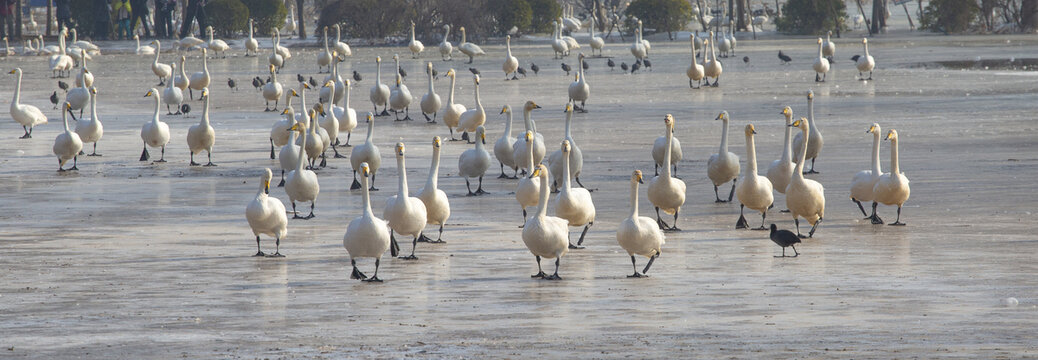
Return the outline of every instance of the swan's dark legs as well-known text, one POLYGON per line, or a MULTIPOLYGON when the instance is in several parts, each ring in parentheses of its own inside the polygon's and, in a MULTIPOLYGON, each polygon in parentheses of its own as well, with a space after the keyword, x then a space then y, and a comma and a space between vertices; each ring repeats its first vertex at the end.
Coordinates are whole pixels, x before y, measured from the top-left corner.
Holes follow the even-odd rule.
POLYGON ((548 275, 542 271, 541 264, 541 257, 539 256, 535 256, 538 268, 538 273, 535 274, 530 277, 533 278, 544 278, 548 275))
POLYGON ((736 229, 744 229, 749 227, 748 223, 745 217, 744 216, 744 204, 740 204, 740 216, 738 220, 737 219, 736 229))
POLYGON ((815 232, 817 227, 823 220, 824 219, 820 217, 814 224, 810 230, 809 231, 808 238, 813 237, 813 235, 815 232))
POLYGON ((256 239, 257 249, 257 253, 253 256, 257 257, 261 256, 265 256, 266 254, 261 251, 260 244, 260 238, 257 234, 256 239))
POLYGON ((900 217, 902 206, 903 205, 898 205, 897 216, 897 217, 894 223, 890 223, 889 225, 896 226, 904 226, 907 224, 900 222, 900 217))
POLYGON ((358 279, 362 280, 367 278, 368 277, 364 274, 357 268, 355 259, 351 259, 352 271, 351 275, 350 276, 351 279, 358 279))
POLYGON ((638 271, 636 263, 636 259, 634 255, 630 255, 632 266, 634 269, 634 273, 631 275, 626 276, 629 278, 639 278, 644 277, 646 276, 642 274, 638 271))
POLYGON ((352 190, 360 189, 361 187, 361 185, 358 180, 356 176, 356 170, 354 170, 353 173, 353 181, 350 188, 352 190))
POLYGON ((280 241, 280 237, 276 238, 276 251, 274 254, 267 256, 270 257, 285 257, 284 255, 280 254, 279 249, 280 241))
POLYGON ((379 282, 379 283, 383 282, 382 280, 377 277, 378 270, 380 266, 380 258, 376 258, 375 265, 375 271, 372 277, 371 277, 367 279, 363 279, 362 281, 369 282, 379 282))
POLYGON ((270 159, 274 160, 276 158, 275 153, 275 146, 272 138, 270 138, 270 142, 271 146, 270 151, 270 159))
POLYGON ((732 187, 730 191, 729 197, 727 201, 727 202, 731 202, 733 198, 736 186, 737 179, 736 179, 732 181, 732 187))
POLYGON ((561 255, 556 257, 555 266, 555 272, 551 275, 544 278, 546 280, 559 280, 563 279, 558 275, 558 271, 560 266, 561 255))
POLYGON ((661 254, 657 251, 649 260, 646 266, 642 271, 643 275, 647 277, 647 272, 650 268, 654 262, 654 260, 661 254))
POLYGON ((869 215, 868 214, 865 210, 863 206, 860 202, 860 201, 852 197, 851 200, 855 203, 856 203, 863 215, 864 217, 865 215, 867 219, 869 215))
POLYGON ((405 256, 399 257, 400 259, 409 260, 415 260, 419 259, 415 255, 415 251, 418 238, 416 235, 413 239, 412 244, 412 251, 410 255, 409 256, 405 256))
POLYGON ((874 201, 872 205, 872 215, 866 219, 870 219, 872 224, 882 224, 884 223, 882 219, 878 216, 876 209, 878 203, 874 201))
POLYGON ((479 183, 477 189, 475 193, 477 195, 489 194, 489 192, 484 191, 482 188, 482 184, 483 176, 480 176, 478 180, 479 180, 479 183))

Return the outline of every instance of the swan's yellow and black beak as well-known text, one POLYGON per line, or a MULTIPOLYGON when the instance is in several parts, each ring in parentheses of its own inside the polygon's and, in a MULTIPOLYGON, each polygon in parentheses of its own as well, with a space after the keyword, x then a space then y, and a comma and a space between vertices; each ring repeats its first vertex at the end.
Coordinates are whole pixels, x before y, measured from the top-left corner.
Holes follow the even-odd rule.
POLYGON ((11 74, 16 74, 17 70, 12 70, 8 73, 11 74))
POLYGON ((201 97, 203 98, 207 98, 209 93, 207 89, 203 89, 202 94, 201 92, 201 97))
POLYGON ((144 96, 145 97, 149 97, 153 95, 153 91, 149 90, 144 96))
POLYGON ((376 62, 379 63, 381 62, 381 57, 379 56, 376 57, 376 62))
POLYGON ((503 107, 499 114, 503 114, 507 112, 508 112, 508 108, 507 106, 503 107))
POLYGON ((539 166, 536 168, 535 168, 529 178, 534 178, 539 176, 541 172, 541 167, 539 166))
POLYGON ((890 129, 887 134, 885 138, 885 140, 891 140, 895 138, 896 138, 896 134, 894 130, 895 129, 890 129))
POLYGON ((334 87, 334 82, 332 80, 328 80, 323 86, 326 87, 334 87))
POLYGON ((474 79, 475 85, 479 85, 480 81, 480 79, 479 75, 474 75, 474 79))
POLYGON ((291 89, 291 96, 294 97, 299 97, 299 94, 293 89, 291 89))
POLYGON ((634 172, 634 176, 636 180, 639 184, 644 184, 643 179, 643 175, 641 171, 639 170, 635 170, 634 172))
POLYGON ((275 66, 271 64, 270 66, 269 64, 269 70, 272 74, 275 70, 275 66))
POLYGON ((288 110, 287 108, 283 110, 280 114, 283 115, 289 114, 289 108, 288 110))
POLYGON ((716 120, 723 120, 727 117, 725 117, 725 113, 721 112, 715 119, 716 120))
POLYGON ((486 144, 486 138, 485 133, 481 133, 480 136, 481 140, 484 145, 486 144))
POLYGON ((370 176, 370 170, 369 166, 366 162, 362 164, 361 169, 362 176, 366 177, 370 176))
MULTIPOLYGON (((298 131, 300 128, 300 124, 302 123, 297 123, 288 129, 288 131, 298 131)), ((285 111, 287 111, 286 109, 285 111)))
POLYGON ((434 148, 440 148, 441 146, 441 138, 438 136, 434 136, 433 140, 433 144, 434 148))
POLYGON ((90 93, 95 95, 97 94, 97 90, 96 87, 91 87, 90 89, 90 93))
MULTIPOLYGON (((326 116, 326 111, 325 113, 324 107, 322 103, 318 103, 314 105, 315 107, 316 112, 323 116, 326 116)), ((312 117, 316 114, 311 114, 311 118, 312 117)))
POLYGON ((265 194, 269 194, 270 184, 270 180, 265 180, 264 183, 264 192, 265 194))
POLYGON ((875 126, 873 125, 874 126, 870 126, 870 127, 866 132, 866 134, 871 133, 873 133, 875 130, 875 126))
POLYGON ((786 106, 781 113, 781 114, 786 115, 792 115, 792 111, 790 107, 786 106))
POLYGON ((807 95, 808 99, 812 99, 814 98, 814 94, 812 90, 809 90, 807 95))
POLYGON ((567 103, 565 107, 564 111, 568 113, 572 113, 573 110, 572 105, 573 104, 567 103))
POLYGON ((538 109, 542 108, 541 106, 531 101, 531 103, 533 107, 533 109, 538 109))
POLYGON ((369 112, 366 117, 366 122, 370 123, 371 122, 373 121, 373 117, 372 113, 369 112))
POLYGON ((402 157, 403 157, 405 153, 404 144, 402 143, 397 143, 396 146, 396 150, 397 156, 402 157))
POLYGON ((309 84, 304 82, 305 83, 300 83, 302 84, 304 89, 312 89, 312 88, 309 84))

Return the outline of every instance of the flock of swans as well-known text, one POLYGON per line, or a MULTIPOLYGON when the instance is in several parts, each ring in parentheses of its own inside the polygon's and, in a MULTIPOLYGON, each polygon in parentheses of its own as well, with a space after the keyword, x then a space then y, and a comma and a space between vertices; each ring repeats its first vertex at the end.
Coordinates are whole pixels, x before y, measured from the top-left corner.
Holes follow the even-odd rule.
MULTIPOLYGON (((396 116, 396 121, 410 121, 409 108, 414 98, 401 77, 400 58, 396 54, 393 85, 382 84, 382 57, 376 57, 377 72, 369 96, 374 111, 365 113, 366 135, 362 144, 350 145, 350 137, 359 124, 358 111, 351 106, 351 80, 341 78, 337 65, 353 54, 335 26, 336 40, 329 46, 328 28, 316 60, 318 71, 329 73, 319 90, 301 78, 297 89, 282 85, 277 76, 292 55, 280 42, 280 34, 275 28, 266 71, 270 78, 259 87, 268 112, 284 107, 269 133, 270 159, 279 159, 282 186, 291 204, 291 213, 280 199, 270 195, 274 173, 268 168, 262 173, 259 190, 246 209, 246 218, 256 239, 257 256, 263 256, 261 234, 275 238, 276 250, 271 256, 280 257, 280 242, 288 233, 288 213, 295 219, 313 219, 321 185, 316 171, 326 165, 329 148, 340 159, 338 148, 353 147, 348 157, 354 175, 351 189, 362 192, 360 215, 350 222, 342 239, 352 263, 351 278, 377 282, 380 261, 386 251, 398 256, 397 235, 412 237, 411 253, 399 258, 413 261, 418 242, 443 243, 442 234, 452 211, 447 195, 438 187, 441 137, 432 137, 432 160, 425 185, 413 196, 409 189, 404 163, 409 147, 400 141, 392 149, 399 175, 395 195, 387 199, 380 217, 373 210, 370 195, 383 160, 375 139, 376 117, 396 116), (356 260, 374 257, 375 268, 370 278, 358 269, 356 260), (427 225, 438 226, 436 241, 425 235, 427 225), (311 205, 306 217, 296 210, 297 202, 311 205), (312 104, 305 97, 314 90, 319 94, 312 104), (302 112, 292 106, 296 97, 302 112), (348 136, 341 144, 339 134, 348 136)), ((472 146, 457 157, 457 174, 465 179, 469 197, 484 195, 483 182, 495 159, 499 162, 500 179, 516 179, 515 198, 523 215, 521 237, 536 260, 539 272, 533 277, 558 280, 561 258, 571 250, 580 248, 597 215, 591 191, 582 185, 583 154, 571 131, 573 112, 585 112, 590 93, 583 66, 579 66, 567 93, 565 131, 560 144, 547 144, 531 114, 542 107, 531 100, 522 105, 523 129, 513 136, 513 109, 507 104, 499 112, 507 118, 500 138, 488 149, 487 113, 480 99, 480 74, 473 70, 473 108, 460 104, 455 96, 456 71, 449 69, 450 87, 445 104, 435 92, 433 64, 426 63, 428 91, 420 100, 420 111, 429 122, 443 121, 453 141, 455 130, 472 146), (541 258, 555 259, 555 271, 550 275, 541 269, 541 258), (570 242, 571 227, 581 231, 576 243, 570 242)), ((767 230, 766 218, 775 201, 774 191, 785 195, 786 210, 793 217, 798 237, 812 237, 825 217, 824 187, 817 181, 804 177, 813 173, 824 143, 813 109, 814 93, 807 91, 808 115, 795 120, 790 106, 782 109, 786 127, 782 155, 768 166, 764 177, 758 173, 755 144, 756 126, 744 125, 746 165, 729 148, 730 113, 723 111, 716 116, 722 128, 718 152, 710 156, 705 167, 718 203, 739 201, 741 211, 735 228, 749 228, 745 208, 761 213, 761 225, 753 230, 767 230), (800 218, 812 226, 806 236, 800 233, 800 218), (731 187, 726 198, 720 194, 730 181, 731 187)), ((677 119, 669 113, 663 118, 663 132, 650 149, 656 170, 649 180, 637 169, 630 176, 631 210, 616 230, 617 242, 631 258, 635 278, 643 276, 662 252, 666 232, 682 230, 677 226, 686 198, 686 183, 676 175, 683 156, 680 142, 676 137, 677 119), (655 211, 655 219, 638 214, 639 187, 647 181, 647 197, 655 211), (648 257, 648 263, 639 272, 635 256, 648 257)), ((191 166, 199 165, 193 157, 205 150, 210 167, 217 133, 209 122, 211 76, 208 65, 208 52, 223 55, 231 48, 208 30, 209 41, 182 39, 174 45, 180 48, 201 47, 201 71, 188 75, 184 70, 186 57, 179 56, 179 63, 161 63, 162 45, 157 39, 145 48, 137 44, 137 54, 155 57, 149 66, 163 87, 149 89, 144 96, 154 98, 154 115, 141 126, 142 151, 140 161, 150 160, 149 148, 160 150, 159 162, 165 162, 165 148, 170 139, 170 126, 161 119, 161 106, 167 106, 167 115, 182 114, 185 89, 193 99, 195 89, 204 103, 199 123, 188 128, 187 141, 191 166)), ((70 76, 75 66, 81 67, 75 83, 60 106, 64 130, 55 138, 53 150, 61 171, 75 170, 85 143, 94 143, 93 157, 104 131, 96 107, 98 90, 86 63, 89 58, 86 44, 77 44, 78 58, 67 55, 63 29, 49 67, 57 76, 70 76), (81 116, 85 106, 90 105, 89 118, 81 116), (72 110, 81 110, 77 120, 72 110), (74 127, 66 117, 73 116, 74 127)), ((897 220, 889 225, 900 225, 901 208, 910 195, 908 179, 899 171, 897 130, 890 129, 884 135, 877 123, 866 129, 874 138, 870 168, 854 175, 849 195, 872 224, 883 224, 876 210, 878 204, 897 205, 897 220), (890 141, 890 170, 883 173, 879 157, 882 138, 890 141), (872 202, 872 214, 867 213, 862 202, 872 202)), ((687 73, 690 83, 713 77, 715 87, 722 71, 714 45, 719 46, 723 57, 735 52, 734 34, 724 34, 719 41, 711 31, 707 40, 691 34, 692 61, 687 73), (701 48, 710 47, 703 64, 695 62, 701 48)), ((35 106, 20 103, 22 69, 13 69, 17 77, 10 114, 26 130, 22 138, 31 138, 32 128, 47 123, 47 117, 35 106)), ((573 38, 562 36, 565 18, 555 22, 551 48, 557 58, 581 47, 573 38)), ((824 81, 836 46, 828 39, 818 38, 817 81, 824 81)), ((652 44, 641 37, 641 21, 629 50, 639 63, 647 63, 652 44)), ((511 38, 506 36, 503 72, 514 79, 520 63, 511 50, 511 38)), ((462 43, 455 48, 470 58, 487 55, 479 46, 465 41, 465 27, 460 27, 462 43)), ((855 57, 861 77, 875 66, 864 38, 865 55, 855 57)), ((244 42, 245 56, 261 56, 249 22, 249 38, 244 42)), ((414 23, 406 47, 418 59, 426 47, 414 37, 414 23)), ((449 60, 455 47, 446 39, 451 27, 446 25, 444 41, 438 46, 442 60, 449 60)), ((605 43, 589 29, 590 48, 601 51, 605 43)), ((586 55, 578 54, 580 64, 586 55)))

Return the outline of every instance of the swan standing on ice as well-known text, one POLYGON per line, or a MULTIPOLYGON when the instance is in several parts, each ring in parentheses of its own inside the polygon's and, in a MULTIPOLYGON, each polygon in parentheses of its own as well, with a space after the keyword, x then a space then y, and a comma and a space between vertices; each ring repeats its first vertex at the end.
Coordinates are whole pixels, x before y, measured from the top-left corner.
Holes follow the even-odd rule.
POLYGON ((505 128, 500 138, 495 142, 494 149, 494 155, 498 160, 500 165, 501 173, 498 178, 507 179, 517 179, 518 171, 514 157, 514 143, 518 140, 510 134, 512 134, 512 123, 513 115, 510 105, 505 105, 499 114, 507 114, 505 128), (505 174, 504 169, 506 165, 515 171, 515 175, 510 177, 505 174))
POLYGON ((689 84, 690 88, 693 88, 692 82, 696 80, 701 88, 702 84, 702 81, 705 75, 705 71, 704 66, 697 63, 696 56, 696 39, 695 35, 690 34, 690 39, 692 51, 691 64, 685 72, 689 79, 689 84))
POLYGON ((583 188, 572 188, 569 174, 570 168, 570 156, 572 149, 569 140, 563 140, 561 147, 562 160, 563 166, 562 170, 563 174, 562 186, 556 199, 555 209, 557 216, 567 220, 569 226, 580 227, 584 227, 576 246, 570 243, 569 247, 575 249, 579 249, 589 228, 594 224, 596 214, 596 210, 589 191, 583 188))
POLYGON ((899 220, 903 204, 908 200, 910 193, 909 180, 904 174, 900 172, 898 146, 898 134, 896 130, 890 129, 885 138, 891 141, 891 172, 882 175, 877 181, 873 191, 876 201, 885 205, 898 205, 897 218, 894 223, 888 225, 901 226, 906 225, 899 220))
MULTIPOLYGON (((786 199, 787 206, 794 219, 798 236, 802 238, 812 237, 818 225, 823 220, 825 207, 824 187, 819 182, 804 178, 803 174, 807 144, 802 143, 797 164, 792 176, 790 183, 787 188, 786 199), (804 217, 812 226, 807 237, 799 233, 799 217, 804 217)), ((810 130, 808 118, 801 118, 789 126, 801 129, 803 136, 808 137, 810 130)))
POLYGON ((565 177, 574 178, 578 185, 582 188, 586 188, 579 180, 583 165, 583 159, 582 152, 572 136, 572 117, 573 109, 572 104, 567 103, 565 110, 566 116, 564 131, 564 140, 568 141, 570 150, 568 158, 569 162, 568 171, 564 171, 563 151, 562 149, 554 151, 548 158, 549 168, 553 177, 552 192, 557 191, 562 184, 565 177))
POLYGON ((864 216, 874 224, 882 224, 883 222, 876 213, 877 201, 876 203, 873 191, 875 185, 882 174, 879 157, 881 137, 881 129, 878 124, 874 123, 866 130, 866 134, 873 134, 873 142, 871 162, 871 169, 859 171, 852 179, 850 194, 851 200, 856 203, 864 216), (873 211, 872 215, 867 214, 860 201, 873 201, 872 207, 873 211))
POLYGON ((147 149, 149 147, 161 147, 161 155, 159 160, 153 161, 158 163, 167 162, 164 159, 164 149, 170 138, 169 125, 159 119, 160 101, 157 89, 151 88, 145 95, 145 97, 155 97, 155 108, 152 120, 146 123, 142 126, 141 135, 144 145, 140 161, 147 161, 150 156, 147 149))
POLYGON ((524 169, 522 174, 528 174, 527 169, 531 171, 538 164, 542 162, 546 154, 546 150, 543 135, 537 132, 536 125, 531 116, 532 111, 542 107, 531 101, 527 101, 523 106, 525 131, 531 131, 534 137, 532 143, 533 155, 532 162, 527 159, 526 155, 529 145, 520 139, 513 143, 513 158, 517 168, 524 169))
POLYGON ((814 96, 813 91, 809 90, 807 94, 808 106, 808 117, 810 125, 810 135, 807 139, 807 146, 803 147, 805 137, 803 133, 797 133, 793 139, 793 148, 794 152, 793 161, 799 163, 802 155, 806 150, 806 155, 802 158, 811 159, 812 162, 810 171, 805 172, 805 174, 815 174, 819 173, 814 168, 816 158, 819 155, 824 143, 822 135, 818 128, 816 119, 814 116, 814 96))
POLYGON ((53 153, 57 156, 59 164, 58 172, 78 170, 77 165, 78 156, 82 149, 83 143, 78 134, 70 130, 67 115, 70 109, 69 105, 66 101, 62 106, 62 118, 64 125, 64 132, 60 133, 55 139, 53 147, 53 153), (74 164, 70 169, 64 169, 63 167, 68 160, 73 160, 74 164))
POLYGON ((208 87, 201 90, 201 97, 204 102, 201 118, 199 123, 190 127, 187 134, 187 143, 189 147, 190 155, 190 166, 196 166, 200 165, 193 160, 193 155, 205 150, 207 153, 208 162, 203 166, 211 167, 216 165, 212 163, 211 158, 212 149, 215 143, 215 131, 210 124, 209 115, 209 106, 210 100, 208 87))
POLYGON ((250 18, 248 22, 248 37, 245 43, 245 49, 246 51, 244 56, 249 57, 251 52, 251 56, 258 56, 259 49, 259 45, 257 40, 253 36, 253 32, 254 20, 250 18))
POLYGON ((262 95, 265 100, 265 111, 277 111, 278 102, 282 96, 283 90, 282 86, 278 81, 275 69, 275 65, 269 65, 269 72, 271 75, 271 81, 263 85, 262 90, 262 95), (274 109, 270 109, 269 104, 270 100, 275 102, 274 109))
POLYGON ((16 85, 14 91, 13 98, 10 107, 10 115, 17 123, 23 126, 24 134, 20 139, 26 139, 31 138, 32 129, 36 126, 48 123, 47 118, 40 109, 34 106, 20 103, 20 93, 22 78, 22 69, 16 68, 8 73, 16 75, 16 85))
POLYGON ((406 260, 416 260, 415 250, 418 239, 421 236, 427 222, 427 212, 424 203, 418 198, 409 196, 404 156, 405 150, 403 143, 397 143, 395 149, 398 171, 398 193, 386 199, 383 216, 388 222, 391 240, 395 241, 393 233, 413 236, 411 255, 399 257, 406 260))
POLYGON ((88 119, 81 118, 76 122, 75 131, 79 136, 83 143, 93 143, 93 152, 87 156, 101 156, 101 154, 96 153, 97 141, 99 141, 103 135, 103 126, 97 114, 96 107, 96 97, 97 91, 93 86, 90 90, 90 113, 91 117, 88 119))
POLYGON ((159 78, 160 82, 157 86, 164 86, 166 80, 171 78, 172 74, 172 68, 170 64, 159 63, 159 59, 161 55, 161 44, 159 40, 154 40, 150 43, 156 47, 154 52, 155 56, 151 66, 153 73, 159 78))
POLYGON ((818 55, 813 65, 813 68, 816 73, 815 82, 825 82, 825 78, 830 68, 829 62, 823 55, 823 40, 820 38, 817 39, 818 47, 818 55))
MULTIPOLYGON (((578 72, 575 81, 570 84, 568 88, 569 101, 575 103, 580 100, 580 107, 575 108, 582 113, 587 113, 585 103, 589 97, 590 93, 589 86, 586 80, 583 67, 578 65, 578 72)), ((585 56, 581 53, 578 57, 578 63, 582 64, 585 56)))
POLYGON ((434 86, 434 80, 432 72, 433 68, 432 63, 428 61, 426 70, 428 78, 428 91, 422 98, 420 102, 420 107, 423 115, 429 123, 436 123, 436 116, 442 105, 440 97, 435 91, 434 86), (431 119, 428 114, 434 114, 431 119))
POLYGON ((352 268, 351 279, 356 279, 368 282, 383 282, 377 276, 381 258, 386 250, 390 250, 392 256, 398 256, 398 245, 392 241, 388 228, 387 222, 375 216, 372 210, 370 196, 368 189, 368 176, 373 175, 367 163, 362 163, 358 168, 361 173, 363 181, 362 190, 362 215, 350 221, 343 239, 343 244, 350 257, 352 268), (369 278, 356 267, 356 259, 366 257, 375 258, 375 273, 369 278))
MULTIPOLYGON (((230 49, 230 47, 223 40, 219 39, 214 39, 214 30, 212 26, 207 26, 206 30, 209 36, 209 40, 207 44, 207 48, 213 52, 214 57, 217 55, 221 55, 222 58, 226 58, 226 51, 230 49)), ((204 52, 202 56, 205 56, 204 52)))
POLYGON ((374 180, 381 163, 380 152, 378 148, 372 141, 374 128, 374 119, 372 113, 368 112, 367 117, 368 128, 364 143, 355 147, 350 155, 350 161, 353 168, 354 179, 350 189, 353 190, 360 189, 362 185, 356 178, 357 174, 362 164, 367 166, 367 170, 371 178, 369 191, 379 191, 374 186, 374 180))
MULTIPOLYGON (((318 179, 314 171, 304 168, 306 152, 301 150, 297 158, 296 168, 287 174, 285 186, 285 191, 291 200, 294 215, 292 219, 301 219, 308 220, 314 217, 314 211, 316 200, 320 190, 318 179), (309 215, 305 217, 301 217, 296 210, 295 202, 311 202, 311 211, 309 215)), ((297 122, 290 130, 299 132, 303 143, 305 144, 308 136, 308 124, 304 122, 297 122)), ((310 119, 317 115, 313 110, 309 110, 308 115, 310 119)))
POLYGON ((792 161, 791 136, 792 128, 792 111, 790 107, 786 106, 781 113, 785 116, 785 132, 783 140, 783 150, 780 159, 774 160, 770 165, 767 171, 767 177, 772 184, 774 189, 780 193, 785 194, 793 172, 795 165, 792 161))
POLYGON ((386 85, 381 83, 381 58, 379 55, 376 59, 377 68, 376 77, 376 83, 371 87, 369 97, 374 107, 374 113, 378 116, 388 116, 389 114, 387 110, 391 93, 390 88, 386 85), (384 107, 382 113, 378 112, 377 107, 379 105, 383 105, 384 107))
POLYGON ((323 51, 318 54, 317 59, 318 69, 318 73, 321 73, 323 68, 327 70, 327 72, 332 73, 331 66, 333 57, 332 53, 329 48, 329 43, 327 27, 322 28, 323 45, 323 51))
POLYGON ((446 243, 442 239, 442 234, 445 223, 450 216, 450 205, 446 193, 442 190, 438 189, 438 169, 440 161, 441 139, 435 135, 432 142, 433 148, 429 175, 425 185, 419 192, 417 196, 425 206, 427 216, 426 225, 439 225, 439 235, 435 241, 423 234, 418 239, 419 242, 437 243, 446 243))
POLYGON ((466 64, 471 64, 475 56, 483 55, 487 54, 477 45, 466 41, 466 31, 464 27, 459 27, 462 34, 461 44, 457 47, 462 53, 468 56, 470 60, 466 64))
POLYGON ((403 78, 400 73, 399 57, 394 55, 396 73, 395 86, 392 90, 389 99, 390 108, 392 109, 396 117, 396 121, 408 120, 408 121, 412 120, 409 116, 409 106, 413 98, 407 86, 403 82, 403 78), (401 119, 398 116, 399 112, 405 112, 405 118, 401 119))
POLYGON ((408 44, 408 49, 412 52, 413 58, 418 58, 425 48, 421 41, 415 39, 415 23, 411 20, 410 36, 410 40, 408 44))
POLYGON ((517 58, 513 56, 510 45, 510 35, 506 35, 506 49, 505 60, 502 66, 502 70, 504 71, 505 75, 505 80, 509 80, 508 74, 512 74, 511 80, 518 80, 517 76, 517 72, 519 63, 517 58))
MULTIPOLYGON (((524 243, 535 257, 538 267, 538 273, 531 276, 533 278, 541 278, 547 280, 562 280, 558 273, 561 257, 567 253, 570 245, 568 237, 568 221, 559 217, 547 216, 547 205, 549 198, 549 190, 546 185, 539 188, 539 205, 534 216, 527 219, 523 227, 522 236, 524 243), (551 275, 547 275, 541 268, 541 257, 555 259, 555 272, 551 275)), ((539 178, 542 185, 546 184, 548 180, 548 169, 543 165, 538 165, 530 176, 539 178)))
MULTIPOLYGON (((467 110, 460 115, 458 129, 463 132, 462 139, 464 140, 473 141, 468 136, 468 132, 473 132, 479 127, 484 125, 486 120, 486 116, 484 108, 480 100, 480 94, 479 92, 480 78, 478 74, 473 76, 474 84, 474 95, 475 107, 467 110)), ((477 137, 476 142, 480 141, 477 137)))
POLYGON ((592 16, 590 26, 588 27, 589 31, 589 44, 591 48, 592 57, 596 56, 593 51, 598 50, 599 53, 598 56, 601 57, 605 42, 601 37, 596 36, 594 29, 595 27, 595 18, 592 16))
POLYGON ((474 148, 464 151, 459 158, 459 175, 465 178, 468 196, 477 196, 489 193, 482 189, 482 181, 486 171, 489 167, 491 162, 490 154, 485 150, 485 130, 483 126, 478 126, 475 132, 475 143, 474 148), (475 193, 471 190, 469 178, 478 178, 479 184, 475 193))
MULTIPOLYGON (((521 206, 524 222, 527 220, 527 208, 539 205, 539 193, 542 186, 540 177, 529 176, 525 176, 518 182, 515 194, 516 199, 521 206)), ((525 131, 523 139, 519 140, 524 142, 526 151, 522 154, 526 159, 530 169, 530 173, 533 173, 534 166, 533 155, 533 147, 534 136, 532 131, 525 131)))
POLYGON ((643 183, 641 170, 635 170, 631 177, 631 211, 630 216, 624 219, 618 227, 616 235, 618 243, 629 254, 635 273, 627 277, 647 277, 644 273, 648 271, 654 261, 661 253, 661 248, 665 242, 664 235, 660 228, 651 218, 639 216, 638 203, 638 185, 643 183), (638 272, 635 255, 647 256, 649 260, 642 272, 638 272))
POLYGON ((203 70, 192 74, 189 83, 189 96, 193 101, 193 90, 197 90, 201 91, 209 86, 211 79, 207 63, 207 49, 202 49, 203 70))
POLYGON ((439 49, 441 56, 441 60, 446 61, 452 60, 452 53, 454 49, 452 43, 448 39, 450 31, 450 25, 444 25, 443 27, 445 31, 442 41, 439 45, 439 49))
MULTIPOLYGON (((175 82, 171 79, 164 90, 161 96, 162 102, 166 104, 167 108, 167 115, 180 115, 182 112, 180 107, 183 102, 182 90, 175 86, 175 82), (170 104, 179 110, 175 114, 171 112, 170 104)), ((176 68, 176 64, 170 64, 174 72, 176 68)))
POLYGON ((710 33, 710 38, 706 42, 710 49, 710 51, 704 62, 704 70, 706 78, 710 78, 711 77, 715 79, 714 84, 710 85, 708 79, 707 80, 707 86, 718 87, 719 78, 723 72, 723 68, 716 56, 714 34, 712 30, 710 33))
POLYGON ((873 57, 869 54, 868 47, 868 41, 866 37, 862 40, 864 51, 864 55, 857 58, 856 62, 856 66, 859 71, 859 80, 872 80, 872 73, 875 65, 875 61, 873 57), (863 72, 867 72, 871 73, 868 79, 864 79, 863 72))
POLYGON ((719 152, 710 156, 707 163, 708 176, 714 186, 716 203, 730 202, 735 192, 737 179, 740 171, 739 157, 733 153, 728 151, 728 139, 729 117, 727 111, 722 111, 715 120, 722 120, 723 124, 721 140, 719 152), (732 187, 728 199, 724 200, 719 197, 718 191, 718 187, 729 181, 732 181, 732 187))
POLYGON ((274 237, 276 241, 276 252, 269 257, 285 257, 279 252, 280 240, 287 235, 287 223, 286 208, 280 199, 269 196, 270 184, 272 177, 272 171, 267 167, 261 177, 260 190, 246 208, 246 218, 256 238, 257 252, 254 256, 267 256, 260 248, 260 235, 264 234, 274 237))
POLYGON ((341 41, 341 27, 339 24, 335 24, 334 26, 336 30, 336 39, 334 44, 335 52, 340 59, 343 59, 340 61, 344 61, 345 57, 349 57, 352 56, 352 52, 350 46, 344 42, 341 41))
POLYGON ((744 207, 748 207, 752 210, 756 210, 762 213, 762 225, 754 230, 768 230, 765 226, 766 214, 767 210, 772 206, 774 200, 773 195, 773 188, 771 182, 765 177, 757 174, 756 152, 755 149, 754 136, 756 132, 753 124, 748 124, 745 128, 747 159, 747 167, 742 176, 742 180, 739 184, 736 190, 736 194, 740 203, 740 216, 736 226, 737 229, 750 227, 743 214, 744 207))
POLYGON ((835 52, 836 48, 835 43, 831 39, 832 31, 828 31, 825 39, 822 45, 823 45, 822 51, 823 55, 827 57, 831 57, 835 56, 835 52))
MULTIPOLYGON (((655 208, 657 216, 657 224, 660 229, 675 231, 681 231, 677 226, 677 220, 680 212, 680 208, 683 204, 685 200, 686 185, 682 180, 671 177, 670 166, 664 166, 661 174, 651 179, 648 188, 648 198, 655 208), (659 214, 660 209, 669 214, 674 214, 674 220, 673 225, 669 226, 662 220, 659 214)), ((673 138, 673 130, 675 126, 675 120, 671 114, 667 114, 665 119, 667 143, 664 147, 665 151, 664 159, 663 163, 670 163, 672 148, 670 143, 673 138)))
MULTIPOLYGON (((285 93, 285 97, 286 105, 285 110, 280 114, 287 115, 284 119, 275 122, 271 129, 269 138, 271 143, 270 158, 275 160, 275 147, 282 147, 288 144, 289 139, 295 133, 289 130, 296 122, 294 110, 291 105, 291 97, 298 96, 295 90, 291 90, 285 93)), ((295 168, 293 166, 288 169, 295 168)))
POLYGON ((155 55, 155 48, 149 45, 141 46, 140 43, 139 36, 134 34, 134 39, 137 45, 135 53, 138 55, 155 55))
POLYGON ((453 130, 459 126, 460 118, 461 114, 466 111, 466 107, 459 103, 455 103, 454 100, 456 77, 455 69, 449 69, 446 76, 450 77, 450 91, 448 95, 446 109, 443 118, 443 122, 449 129, 451 137, 450 141, 460 141, 454 138, 453 130))

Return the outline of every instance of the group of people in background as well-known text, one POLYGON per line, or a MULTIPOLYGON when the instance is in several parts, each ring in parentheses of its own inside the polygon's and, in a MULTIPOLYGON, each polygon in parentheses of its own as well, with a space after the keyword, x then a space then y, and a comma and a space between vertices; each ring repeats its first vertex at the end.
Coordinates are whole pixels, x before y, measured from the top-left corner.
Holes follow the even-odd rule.
MULTIPOLYGON (((90 30, 91 39, 97 41, 109 40, 109 32, 114 33, 116 40, 132 39, 139 26, 142 34, 145 38, 180 38, 191 34, 193 21, 197 20, 200 29, 205 29, 208 24, 204 7, 207 0, 185 0, 186 11, 180 30, 173 26, 174 13, 177 9, 177 0, 54 0, 58 28, 74 28, 72 2, 91 2, 89 9, 94 24, 78 24, 79 32, 84 33, 90 30), (149 14, 154 9, 154 21, 149 23, 149 14)), ((5 36, 14 32, 16 24, 14 17, 16 0, 0 0, 0 35, 5 36)))

